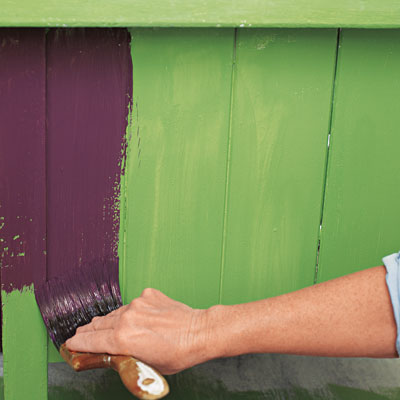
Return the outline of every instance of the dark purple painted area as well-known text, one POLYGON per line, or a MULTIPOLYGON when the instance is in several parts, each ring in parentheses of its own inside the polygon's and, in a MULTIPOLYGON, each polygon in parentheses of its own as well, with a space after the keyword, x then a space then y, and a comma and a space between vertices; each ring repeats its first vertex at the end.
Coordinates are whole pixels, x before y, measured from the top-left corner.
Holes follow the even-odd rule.
POLYGON ((122 157, 124 152, 128 110, 132 92, 132 71, 129 33, 124 29, 57 29, 48 31, 46 48, 47 58, 47 232, 48 279, 52 278, 73 267, 99 258, 116 257, 119 225, 118 199, 122 157))
POLYGON ((47 254, 47 277, 51 278, 74 266, 100 258, 116 257, 119 225, 118 200, 122 158, 125 150, 125 134, 132 90, 132 71, 129 33, 123 29, 52 29, 45 34, 45 29, 0 29, 0 239, 3 288, 7 291, 44 280, 46 276, 46 250, 47 254))
POLYGON ((46 222, 45 133, 45 29, 0 29, 0 241, 0 253, 2 288, 8 292, 14 289, 20 289, 25 285, 42 282, 46 277, 46 222))

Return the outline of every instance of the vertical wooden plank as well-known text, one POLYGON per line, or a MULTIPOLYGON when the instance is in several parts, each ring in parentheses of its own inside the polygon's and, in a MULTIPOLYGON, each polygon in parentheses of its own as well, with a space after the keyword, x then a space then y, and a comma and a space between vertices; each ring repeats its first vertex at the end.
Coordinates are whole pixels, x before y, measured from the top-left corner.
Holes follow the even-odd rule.
POLYGON ((400 140, 399 130, 400 122, 399 104, 400 100, 400 30, 343 30, 338 61, 337 82, 335 92, 333 121, 328 169, 325 206, 322 225, 320 259, 318 281, 322 281, 362 269, 382 264, 381 258, 386 255, 398 251, 400 247, 400 216, 399 211, 400 187, 398 183, 400 172, 399 154, 400 140))
POLYGON ((218 301, 227 149, 234 31, 211 29, 138 29, 131 32, 134 81, 134 104, 133 116, 134 132, 129 148, 127 167, 126 274, 126 300, 130 300, 148 286, 162 290, 168 295, 197 307, 210 306, 218 301))
POLYGON ((223 303, 244 302, 281 294, 312 284, 314 280, 318 233, 321 205, 336 49, 337 30, 307 30, 258 29, 238 31, 233 98, 231 148, 228 188, 226 230, 224 247, 223 276, 221 298, 223 303))
POLYGON ((33 286, 46 279, 46 209, 45 164, 45 29, 1 29, 0 34, 0 192, 0 235, 3 315, 4 391, 5 400, 27 398, 41 400, 47 398, 47 351, 46 332, 34 297, 33 286))
POLYGON ((49 31, 47 42, 47 144, 48 218, 47 222, 48 244, 48 278, 59 275, 73 266, 105 257, 117 258, 119 226, 119 203, 121 170, 126 147, 125 134, 132 91, 132 67, 130 51, 130 35, 126 29, 54 29, 49 31))

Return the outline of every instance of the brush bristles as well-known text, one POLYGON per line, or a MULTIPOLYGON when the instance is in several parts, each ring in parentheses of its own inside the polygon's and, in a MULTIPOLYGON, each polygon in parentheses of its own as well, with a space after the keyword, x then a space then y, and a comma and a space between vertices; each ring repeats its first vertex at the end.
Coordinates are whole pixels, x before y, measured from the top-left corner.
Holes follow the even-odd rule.
POLYGON ((77 328, 90 322, 94 316, 104 316, 122 305, 122 301, 118 281, 118 260, 99 260, 72 270, 63 276, 52 279, 35 288, 35 294, 37 302, 49 335, 57 349, 68 339, 74 335, 77 328))

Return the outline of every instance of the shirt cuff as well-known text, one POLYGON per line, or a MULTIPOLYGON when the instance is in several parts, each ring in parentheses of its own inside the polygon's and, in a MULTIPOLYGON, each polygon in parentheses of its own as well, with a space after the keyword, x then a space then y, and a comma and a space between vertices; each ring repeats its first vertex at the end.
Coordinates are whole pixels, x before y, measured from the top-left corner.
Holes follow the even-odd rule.
POLYGON ((398 355, 400 355, 400 289, 400 252, 384 257, 382 260, 387 271, 386 276, 386 281, 390 296, 393 308, 394 315, 397 327, 396 347, 398 355))

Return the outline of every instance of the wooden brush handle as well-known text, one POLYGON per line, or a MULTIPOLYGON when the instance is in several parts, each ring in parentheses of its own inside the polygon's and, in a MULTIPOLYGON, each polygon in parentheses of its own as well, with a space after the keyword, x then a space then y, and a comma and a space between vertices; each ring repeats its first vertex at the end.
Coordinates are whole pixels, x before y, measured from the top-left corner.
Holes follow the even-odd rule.
POLYGON ((163 397, 169 393, 169 387, 164 377, 156 370, 142 362, 130 356, 124 356, 104 354, 84 353, 69 351, 64 344, 60 348, 60 353, 64 360, 76 371, 80 371, 99 368, 111 368, 118 372, 126 388, 134 395, 140 399, 148 400, 159 399, 163 397))

